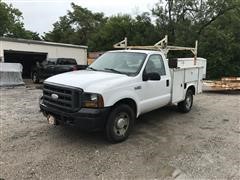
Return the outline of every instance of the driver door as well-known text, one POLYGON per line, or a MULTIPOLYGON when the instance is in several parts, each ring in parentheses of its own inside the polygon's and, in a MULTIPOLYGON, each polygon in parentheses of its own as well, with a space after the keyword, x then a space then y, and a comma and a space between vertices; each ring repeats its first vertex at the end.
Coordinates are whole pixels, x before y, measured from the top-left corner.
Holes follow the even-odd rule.
POLYGON ((159 54, 154 54, 150 56, 146 65, 143 73, 147 74, 150 73, 158 73, 160 77, 160 80, 151 80, 143 81, 142 84, 142 93, 141 108, 141 112, 144 113, 161 107, 167 105, 170 101, 171 96, 170 91, 169 77, 166 73, 164 62, 161 55, 159 54))

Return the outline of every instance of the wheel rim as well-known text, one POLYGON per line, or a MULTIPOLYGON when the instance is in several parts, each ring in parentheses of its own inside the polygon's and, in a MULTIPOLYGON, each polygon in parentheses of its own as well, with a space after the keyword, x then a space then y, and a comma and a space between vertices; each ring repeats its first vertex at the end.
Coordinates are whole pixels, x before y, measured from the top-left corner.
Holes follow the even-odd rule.
POLYGON ((129 125, 129 115, 127 113, 123 112, 122 112, 120 113, 119 113, 115 119, 114 129, 114 133, 119 136, 124 136, 126 133, 128 129, 129 125))
POLYGON ((192 98, 189 94, 186 98, 186 108, 189 109, 191 108, 192 102, 192 98))

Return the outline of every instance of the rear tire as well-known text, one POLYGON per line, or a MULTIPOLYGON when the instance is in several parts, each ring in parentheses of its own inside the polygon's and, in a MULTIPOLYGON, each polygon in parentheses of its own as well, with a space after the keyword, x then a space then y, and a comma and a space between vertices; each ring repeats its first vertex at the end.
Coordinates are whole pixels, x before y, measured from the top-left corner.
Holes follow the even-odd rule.
POLYGON ((113 108, 108 118, 105 129, 107 138, 111 143, 116 143, 121 142, 127 139, 134 125, 135 114, 131 107, 125 104, 120 104, 113 108))
POLYGON ((39 83, 39 81, 40 81, 38 76, 36 72, 33 72, 32 75, 32 81, 35 83, 39 83))
POLYGON ((186 113, 190 111, 192 107, 193 103, 193 91, 189 89, 188 89, 186 93, 186 95, 184 101, 178 103, 178 107, 181 112, 186 113))

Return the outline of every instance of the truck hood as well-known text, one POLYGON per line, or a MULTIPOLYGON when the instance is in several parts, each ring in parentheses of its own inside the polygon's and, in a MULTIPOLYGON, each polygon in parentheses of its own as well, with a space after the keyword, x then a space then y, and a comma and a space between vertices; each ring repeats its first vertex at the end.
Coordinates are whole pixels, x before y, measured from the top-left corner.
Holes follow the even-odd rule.
POLYGON ((48 83, 52 83, 62 85, 80 88, 84 90, 86 92, 99 92, 99 93, 105 90, 110 88, 115 87, 121 84, 129 81, 129 80, 133 78, 123 74, 119 74, 107 72, 95 71, 85 70, 82 70, 78 71, 74 71, 61 74, 53 76, 45 80, 44 82, 48 83))

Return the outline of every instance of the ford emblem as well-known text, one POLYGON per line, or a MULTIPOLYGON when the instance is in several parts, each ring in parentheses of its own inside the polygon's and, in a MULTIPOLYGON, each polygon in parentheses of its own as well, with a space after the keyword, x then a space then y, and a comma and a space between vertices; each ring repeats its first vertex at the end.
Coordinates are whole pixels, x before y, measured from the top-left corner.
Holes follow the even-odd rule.
POLYGON ((54 99, 58 99, 58 95, 56 94, 51 94, 51 97, 54 99))

